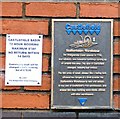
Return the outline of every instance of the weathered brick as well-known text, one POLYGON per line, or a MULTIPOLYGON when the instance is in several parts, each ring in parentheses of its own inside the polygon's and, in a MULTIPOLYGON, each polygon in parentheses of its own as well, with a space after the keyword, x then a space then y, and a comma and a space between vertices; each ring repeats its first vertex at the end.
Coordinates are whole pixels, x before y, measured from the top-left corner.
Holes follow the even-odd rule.
POLYGON ((43 63, 42 67, 42 71, 45 71, 43 72, 48 71, 49 67, 49 58, 45 56, 43 56, 43 61, 42 65, 43 63))
POLYGON ((116 55, 120 55, 120 38, 119 40, 114 42, 114 54, 116 55))
POLYGON ((14 17, 18 17, 22 16, 22 3, 20 2, 2 2, 1 1, 0 6, 2 6, 2 15, 0 15, 1 16, 7 16, 14 17))
POLYGON ((116 21, 115 21, 113 25, 114 25, 113 32, 115 37, 116 36, 120 36, 120 22, 116 21))
POLYGON ((19 108, 25 109, 29 109, 27 108, 32 109, 49 109, 49 95, 47 94, 42 94, 34 93, 36 94, 28 93, 2 93, 2 108, 16 108, 21 109, 19 108))
POLYGON ((74 112, 61 112, 47 111, 35 112, 29 111, 31 112, 23 112, 23 119, 31 118, 31 119, 35 118, 44 119, 63 119, 61 118, 66 119, 76 119, 76 113, 74 112))
POLYGON ((29 86, 25 86, 24 89, 27 90, 42 90, 46 91, 50 90, 51 83, 50 76, 51 75, 43 75, 42 78, 42 85, 40 86, 35 86, 37 87, 33 86, 35 87, 29 86))
POLYGON ((4 34, 39 34, 48 35, 48 20, 16 20, 12 19, 10 20, 5 20, 1 21, 2 23, 2 29, 1 33, 4 34))
POLYGON ((51 52, 51 40, 48 38, 44 38, 43 43, 43 53, 45 53, 50 54, 51 52))
POLYGON ((33 3, 26 3, 26 16, 35 16, 50 17, 75 17, 76 13, 76 5, 75 7, 74 3, 62 3, 64 2, 60 3, 55 2, 57 3, 50 2, 52 3, 48 2, 50 3, 46 2, 38 2, 40 3, 36 2, 31 2, 33 3))
POLYGON ((114 75, 114 80, 113 85, 114 91, 120 91, 120 75, 116 75, 115 77, 114 75))
POLYGON ((21 119, 22 117, 21 113, 23 112, 17 111, 7 111, 3 110, 2 113, 2 119, 10 119, 8 118, 15 119, 21 119))
POLYGON ((79 113, 79 118, 77 119, 119 119, 119 115, 120 117, 119 112, 115 112, 113 111, 109 112, 108 109, 105 113, 104 109, 102 112, 97 112, 96 114, 96 111, 92 112, 84 112, 86 113, 82 112, 84 113, 79 113))
POLYGON ((116 109, 120 109, 120 95, 114 95, 114 108, 116 109))
POLYGON ((2 53, 6 51, 6 44, 5 37, 0 37, 0 52, 2 52, 2 53))
POLYGON ((7 90, 19 90, 20 88, 20 86, 5 86, 5 76, 4 75, 0 75, 0 89, 7 90))
POLYGON ((5 68, 5 56, 0 56, 0 70, 4 70, 5 68))
POLYGON ((114 58, 114 64, 113 69, 114 73, 120 73, 120 58, 114 58))
POLYGON ((120 7, 120 5, 117 3, 81 3, 80 6, 80 17, 96 17, 94 18, 99 17, 112 18, 116 18, 120 17, 120 12, 119 14, 118 10, 120 7))

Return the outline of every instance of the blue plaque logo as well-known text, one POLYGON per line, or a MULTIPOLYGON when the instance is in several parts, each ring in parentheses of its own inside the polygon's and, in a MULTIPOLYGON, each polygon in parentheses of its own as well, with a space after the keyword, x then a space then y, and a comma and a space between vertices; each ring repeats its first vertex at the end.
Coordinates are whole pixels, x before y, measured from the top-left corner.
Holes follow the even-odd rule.
POLYGON ((68 35, 72 34, 76 35, 78 33, 80 36, 83 32, 85 35, 91 34, 89 35, 93 35, 95 32, 96 36, 97 34, 98 36, 101 31, 101 27, 100 24, 87 24, 83 25, 83 24, 72 25, 68 23, 67 23, 65 27, 66 31, 68 35))
POLYGON ((79 34, 80 38, 81 39, 79 39, 72 44, 70 44, 70 47, 77 48, 81 48, 79 47, 84 48, 86 48, 91 47, 98 44, 96 41, 96 37, 94 37, 96 36, 92 37, 93 34, 99 35, 101 31, 101 25, 99 24, 84 24, 84 25, 80 23, 81 24, 74 25, 70 25, 72 24, 67 23, 65 27, 66 31, 68 35, 72 34, 77 35, 75 34, 79 34), (82 36, 83 33, 85 36, 82 36))

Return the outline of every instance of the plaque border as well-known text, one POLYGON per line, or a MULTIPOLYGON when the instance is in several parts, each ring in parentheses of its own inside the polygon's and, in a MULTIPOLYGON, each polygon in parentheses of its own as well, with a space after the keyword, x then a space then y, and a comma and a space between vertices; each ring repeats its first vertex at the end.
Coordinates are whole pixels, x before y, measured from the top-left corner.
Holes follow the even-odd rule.
POLYGON ((51 109, 55 110, 56 109, 72 109, 70 110, 75 109, 113 109, 113 19, 52 19, 52 52, 51 67, 51 79, 52 77, 51 84, 51 109), (54 82, 54 22, 55 22, 57 21, 61 21, 59 22, 66 21, 71 21, 69 22, 74 21, 76 22, 81 21, 86 21, 84 22, 88 21, 92 21, 90 22, 94 21, 105 22, 110 22, 111 24, 111 78, 110 82, 111 80, 110 85, 111 83, 110 87, 111 85, 110 92, 110 106, 84 106, 86 107, 78 106, 67 106, 57 105, 53 105, 53 94, 54 90, 53 86, 54 82))

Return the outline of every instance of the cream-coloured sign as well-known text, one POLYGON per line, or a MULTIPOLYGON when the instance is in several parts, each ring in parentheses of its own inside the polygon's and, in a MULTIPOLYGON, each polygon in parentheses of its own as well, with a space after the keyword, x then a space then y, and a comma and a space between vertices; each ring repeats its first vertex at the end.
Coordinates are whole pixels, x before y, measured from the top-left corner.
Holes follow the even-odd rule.
POLYGON ((39 86, 41 85, 42 75, 42 44, 43 36, 41 35, 32 35, 8 34, 6 37, 6 62, 5 79, 5 85, 10 86, 39 86))

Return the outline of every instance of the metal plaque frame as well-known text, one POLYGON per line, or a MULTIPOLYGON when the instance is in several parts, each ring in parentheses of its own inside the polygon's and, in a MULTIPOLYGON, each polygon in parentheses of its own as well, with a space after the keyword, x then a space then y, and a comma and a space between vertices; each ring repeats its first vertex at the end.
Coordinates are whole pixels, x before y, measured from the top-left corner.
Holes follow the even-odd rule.
POLYGON ((51 67, 52 75, 51 90, 51 109, 113 109, 113 19, 52 19, 52 58, 51 62, 52 66, 51 67), (58 105, 54 105, 54 81, 55 80, 54 77, 54 56, 55 58, 54 53, 54 33, 55 35, 54 24, 56 22, 84 22, 82 21, 88 22, 86 21, 91 22, 110 22, 111 24, 111 37, 110 35, 111 39, 111 47, 110 45, 111 49, 110 54, 111 54, 111 58, 110 63, 111 61, 111 66, 109 67, 111 67, 110 71, 111 77, 110 75, 111 79, 109 79, 110 81, 110 106, 84 106, 86 107, 82 106, 84 107, 80 106, 70 106, 58 105))

